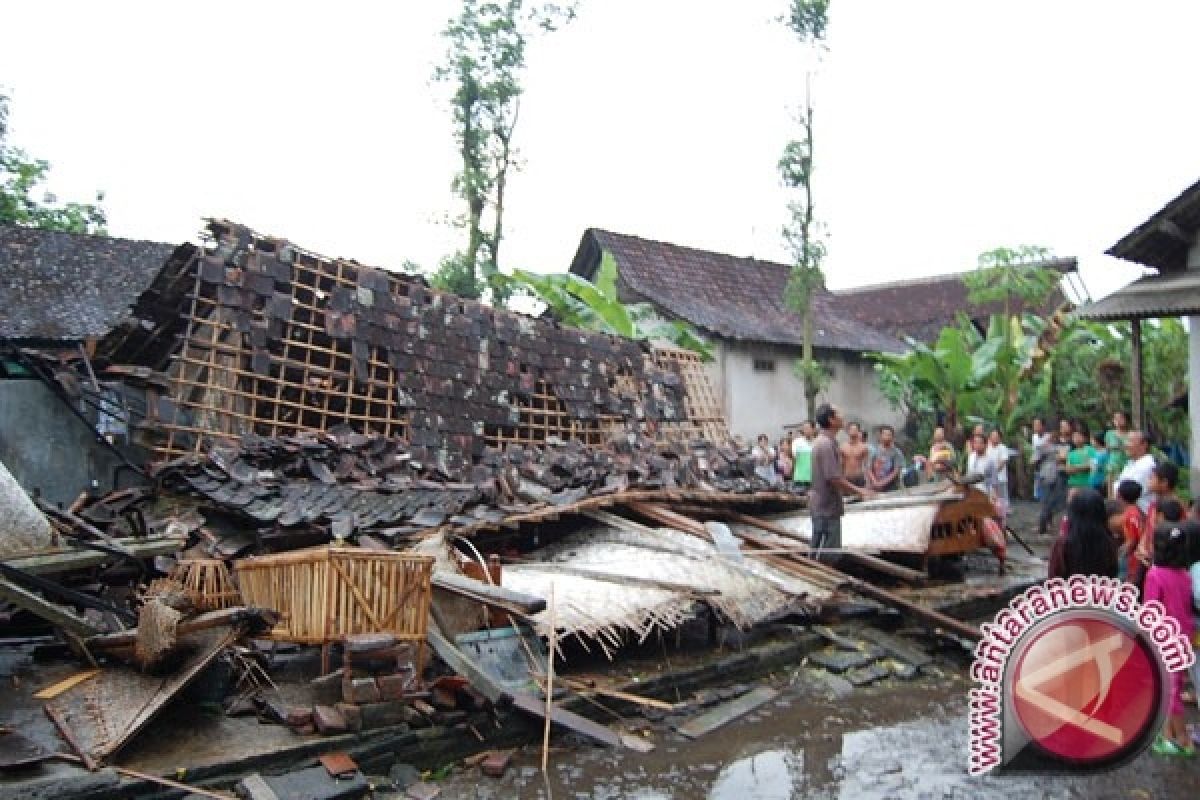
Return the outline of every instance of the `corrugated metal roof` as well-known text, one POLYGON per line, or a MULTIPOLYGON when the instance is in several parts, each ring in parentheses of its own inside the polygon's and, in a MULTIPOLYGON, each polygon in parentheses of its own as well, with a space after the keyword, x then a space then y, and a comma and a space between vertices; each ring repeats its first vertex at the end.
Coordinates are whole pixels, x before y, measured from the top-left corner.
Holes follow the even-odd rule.
POLYGON ((1108 249, 1106 254, 1166 272, 1179 271, 1187 268, 1187 255, 1200 227, 1200 181, 1197 181, 1108 249))
POLYGON ((1112 321, 1136 318, 1158 318, 1188 315, 1200 315, 1200 270, 1153 275, 1144 277, 1101 299, 1077 310, 1074 314, 1079 318, 1097 321, 1112 321))

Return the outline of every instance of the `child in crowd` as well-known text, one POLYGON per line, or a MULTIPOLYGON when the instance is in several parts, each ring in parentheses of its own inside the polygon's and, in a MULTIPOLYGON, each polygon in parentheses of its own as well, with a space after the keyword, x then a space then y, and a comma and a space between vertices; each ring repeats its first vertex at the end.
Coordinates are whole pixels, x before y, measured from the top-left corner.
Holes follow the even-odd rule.
POLYGON ((1117 489, 1117 497, 1124 509, 1122 523, 1122 543, 1119 552, 1120 573, 1125 581, 1140 585, 1141 570, 1136 551, 1141 539, 1145 520, 1137 503, 1142 491, 1141 485, 1131 479, 1119 482, 1117 489))
POLYGON ((1125 505, 1120 500, 1112 499, 1105 499, 1105 508, 1106 526, 1118 552, 1117 578, 1124 581, 1126 576, 1127 564, 1126 560, 1120 556, 1120 549, 1124 543, 1124 525, 1125 505))
MULTIPOLYGON (((1182 511, 1178 498, 1175 493, 1179 476, 1178 466, 1169 461, 1155 463, 1148 482, 1148 489, 1152 498, 1146 509, 1146 522, 1137 551, 1138 558, 1144 567, 1148 568, 1152 562, 1154 529, 1159 522, 1159 509, 1171 501, 1182 511)), ((1172 513, 1170 521, 1178 521, 1182 517, 1172 513)))
MULTIPOLYGON (((1194 627, 1192 584, 1187 562, 1188 553, 1186 529, 1195 523, 1174 524, 1166 523, 1155 528, 1153 535, 1153 563, 1145 577, 1144 599, 1148 603, 1154 601, 1160 602, 1169 616, 1175 618, 1181 631, 1191 631, 1194 627)), ((1183 672, 1173 672, 1168 674, 1171 683, 1168 717, 1161 732, 1151 748, 1156 755, 1194 757, 1195 750, 1188 733, 1184 719, 1185 710, 1182 698, 1183 672)))

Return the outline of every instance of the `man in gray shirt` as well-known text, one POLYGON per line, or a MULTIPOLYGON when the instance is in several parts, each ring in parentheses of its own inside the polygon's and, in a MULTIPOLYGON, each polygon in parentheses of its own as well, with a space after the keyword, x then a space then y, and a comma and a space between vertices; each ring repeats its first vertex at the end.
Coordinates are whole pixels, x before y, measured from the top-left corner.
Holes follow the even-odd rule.
POLYGON ((841 549, 841 519, 844 513, 843 494, 857 494, 865 499, 876 495, 872 490, 855 486, 846 479, 842 471, 840 452, 836 437, 843 424, 840 412, 829 404, 822 404, 816 411, 816 421, 820 431, 812 448, 812 484, 808 492, 810 517, 812 522, 812 547, 818 552, 824 548, 841 549))

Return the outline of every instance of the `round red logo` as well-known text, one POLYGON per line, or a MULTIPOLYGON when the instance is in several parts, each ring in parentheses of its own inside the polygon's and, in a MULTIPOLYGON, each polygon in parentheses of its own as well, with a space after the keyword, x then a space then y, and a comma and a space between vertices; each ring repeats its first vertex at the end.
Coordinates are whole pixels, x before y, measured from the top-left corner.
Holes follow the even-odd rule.
POLYGON ((1159 724, 1163 703, 1164 678, 1156 654, 1145 639, 1113 617, 1083 612, 1060 614, 1029 631, 1009 669, 1006 689, 1014 713, 1030 742, 1052 757, 1080 766, 1098 766, 1140 751, 1159 724))

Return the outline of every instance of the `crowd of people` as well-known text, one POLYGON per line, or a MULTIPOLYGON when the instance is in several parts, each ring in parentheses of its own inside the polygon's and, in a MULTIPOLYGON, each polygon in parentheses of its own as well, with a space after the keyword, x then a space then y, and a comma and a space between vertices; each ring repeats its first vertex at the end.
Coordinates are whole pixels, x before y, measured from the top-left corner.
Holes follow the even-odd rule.
MULTIPOLYGON (((1077 420, 1059 419, 1052 433, 1043 418, 1032 419, 1028 462, 1034 476, 1033 497, 1041 503, 1037 531, 1046 536, 1058 516, 1057 531, 1049 552, 1048 578, 1065 578, 1078 574, 1108 576, 1135 584, 1146 602, 1158 600, 1184 631, 1196 631, 1194 642, 1200 644, 1200 498, 1186 506, 1179 495, 1180 467, 1168 459, 1156 459, 1147 434, 1131 428, 1128 415, 1117 412, 1109 429, 1093 431, 1077 420)), ((962 460, 941 426, 934 430, 929 451, 909 459, 896 445, 893 427, 878 425, 871 441, 861 423, 843 422, 836 408, 824 405, 818 412, 819 427, 809 420, 774 445, 762 434, 752 451, 760 477, 772 483, 810 487, 818 505, 811 508, 815 546, 840 548, 841 495, 857 493, 865 497, 930 480, 966 473, 992 500, 998 517, 986 521, 982 539, 1004 563, 1006 519, 1010 509, 1009 466, 1021 453, 1006 446, 999 430, 978 424, 970 433, 962 460)), ((1184 690, 1182 673, 1171 673, 1171 703, 1167 721, 1151 749, 1158 755, 1191 757, 1200 743, 1200 732, 1187 730, 1184 720, 1185 702, 1200 702, 1200 661, 1191 668, 1191 698, 1184 690)))
MULTIPOLYGON (((1048 578, 1067 578, 1075 574, 1114 577, 1137 586, 1144 601, 1159 601, 1183 631, 1196 631, 1196 612, 1200 605, 1200 500, 1187 507, 1178 494, 1181 468, 1170 460, 1154 458, 1146 433, 1130 428, 1127 415, 1117 412, 1110 430, 1089 436, 1085 427, 1062 419, 1054 435, 1048 433, 1042 420, 1035 420, 1031 444, 1038 482, 1036 490, 1042 502, 1038 528, 1044 532, 1060 508, 1066 505, 1049 555, 1048 578)), ((1200 743, 1200 733, 1188 731, 1184 721, 1186 697, 1183 673, 1171 673, 1171 698, 1167 721, 1152 747, 1154 754, 1191 757, 1200 743)), ((1200 690, 1200 665, 1192 665, 1192 702, 1200 690)), ((1193 641, 1200 646, 1200 631, 1193 641)))

